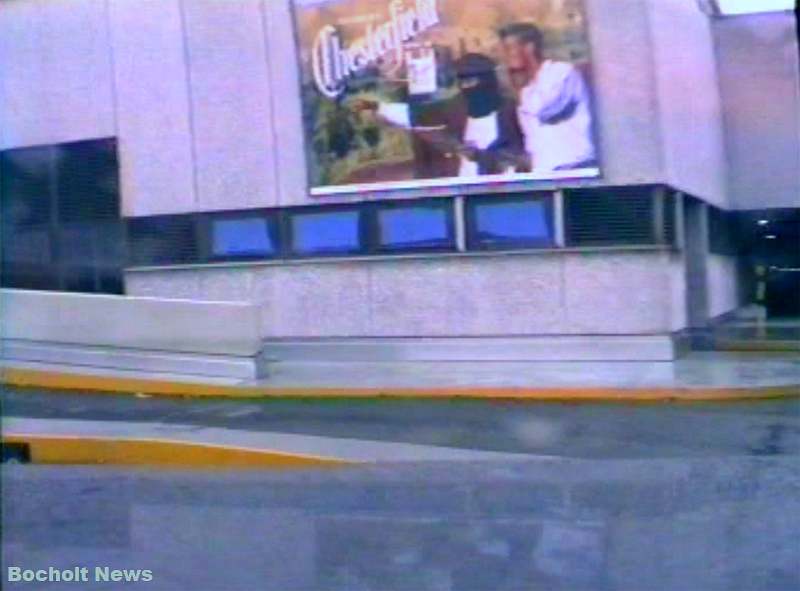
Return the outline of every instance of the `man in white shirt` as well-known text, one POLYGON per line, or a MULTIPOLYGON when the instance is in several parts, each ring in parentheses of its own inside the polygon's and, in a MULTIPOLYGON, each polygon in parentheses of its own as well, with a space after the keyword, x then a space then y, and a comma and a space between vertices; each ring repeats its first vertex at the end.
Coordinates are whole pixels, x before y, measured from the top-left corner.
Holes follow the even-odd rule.
POLYGON ((427 172, 417 176, 445 177, 450 176, 469 177, 510 173, 516 170, 520 155, 524 153, 521 131, 514 101, 504 96, 496 72, 497 64, 485 55, 472 53, 463 56, 454 64, 460 92, 456 99, 437 105, 437 114, 413 123, 410 103, 379 103, 361 100, 356 102, 356 109, 374 109, 383 121, 398 127, 411 130, 426 148, 427 172))
POLYGON ((531 161, 531 169, 535 172, 544 172, 597 167, 597 159, 592 130, 592 118, 589 91, 582 75, 573 64, 545 59, 543 55, 543 35, 536 25, 526 23, 516 23, 503 28, 500 32, 506 64, 512 81, 518 92, 518 118, 524 135, 525 149, 531 161))

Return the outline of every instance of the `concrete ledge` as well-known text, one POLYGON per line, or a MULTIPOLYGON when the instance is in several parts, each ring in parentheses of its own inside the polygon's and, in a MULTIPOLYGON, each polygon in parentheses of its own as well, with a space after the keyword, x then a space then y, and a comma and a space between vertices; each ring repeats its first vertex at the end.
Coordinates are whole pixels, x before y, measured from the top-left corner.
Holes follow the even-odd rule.
POLYGON ((263 355, 270 361, 378 362, 395 361, 657 361, 671 361, 675 359, 677 349, 672 335, 665 335, 516 337, 500 338, 483 337, 469 338, 381 338, 270 340, 264 342, 263 355))
POLYGON ((261 349, 261 324, 259 308, 252 304, 207 302, 86 294, 80 294, 3 289, 0 293, 0 321, 3 339, 44 343, 186 353, 254 357, 261 349))
POLYGON ((10 361, 34 362, 55 365, 76 366, 76 373, 81 373, 81 367, 87 367, 142 372, 146 373, 183 374, 188 376, 233 378, 243 380, 254 380, 264 376, 265 368, 258 356, 249 357, 226 355, 215 355, 188 353, 176 353, 130 349, 59 344, 12 340, 2 340, 0 344, 0 358, 10 361))
POLYGON ((87 375, 8 368, 0 371, 0 382, 15 387, 118 394, 137 393, 160 396, 238 398, 377 399, 441 399, 511 400, 549 402, 690 402, 764 400, 779 398, 800 398, 800 385, 753 387, 637 387, 633 388, 611 387, 475 387, 397 387, 377 388, 341 387, 335 388, 246 386, 125 378, 103 375, 87 375))

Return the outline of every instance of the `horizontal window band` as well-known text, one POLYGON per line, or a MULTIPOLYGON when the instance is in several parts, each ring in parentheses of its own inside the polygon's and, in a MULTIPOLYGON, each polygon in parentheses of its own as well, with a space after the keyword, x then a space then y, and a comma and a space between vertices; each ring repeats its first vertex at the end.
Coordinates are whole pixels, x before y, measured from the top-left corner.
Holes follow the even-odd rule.
POLYGON ((677 249, 668 245, 646 244, 648 245, 617 245, 613 246, 601 245, 593 247, 566 247, 532 248, 509 250, 476 250, 464 252, 414 253, 407 253, 390 255, 384 254, 377 255, 279 259, 252 261, 237 261, 159 266, 138 266, 125 268, 125 273, 143 273, 176 270, 194 270, 236 268, 301 266, 318 264, 381 263, 393 262, 398 263, 417 260, 448 260, 515 257, 524 256, 558 256, 574 254, 609 254, 678 253, 677 249))

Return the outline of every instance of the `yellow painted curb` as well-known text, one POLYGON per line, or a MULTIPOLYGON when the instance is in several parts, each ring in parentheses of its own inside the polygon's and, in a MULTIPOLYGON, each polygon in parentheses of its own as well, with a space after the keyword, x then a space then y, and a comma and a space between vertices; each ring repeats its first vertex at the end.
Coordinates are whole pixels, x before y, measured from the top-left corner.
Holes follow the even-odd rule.
POLYGON ((179 468, 250 469, 276 469, 342 467, 355 463, 340 459, 255 449, 156 439, 137 439, 72 436, 56 436, 16 434, 9 434, 2 437, 3 444, 25 444, 29 447, 31 464, 98 464, 179 468))
POLYGON ((140 379, 98 375, 64 373, 10 368, 1 371, 0 382, 15 387, 103 393, 137 393, 162 396, 238 398, 299 398, 322 399, 352 398, 367 399, 388 398, 411 399, 472 399, 571 402, 661 402, 666 401, 689 402, 753 400, 800 397, 800 385, 752 388, 672 387, 632 388, 590 387, 585 388, 487 387, 429 387, 349 388, 299 387, 285 388, 261 386, 238 386, 140 379))

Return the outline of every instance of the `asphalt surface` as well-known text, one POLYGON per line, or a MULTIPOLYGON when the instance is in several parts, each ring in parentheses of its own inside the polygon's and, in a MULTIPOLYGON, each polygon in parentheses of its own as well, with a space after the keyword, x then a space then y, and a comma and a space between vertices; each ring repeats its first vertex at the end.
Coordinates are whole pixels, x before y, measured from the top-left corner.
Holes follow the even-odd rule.
POLYGON ((798 591, 800 585, 800 465, 796 456, 641 460, 542 460, 523 463, 454 464, 442 463, 336 471, 225 473, 119 471, 115 469, 14 466, 2 467, 4 508, 3 563, 28 569, 94 567, 151 570, 151 583, 19 584, 5 582, 4 589, 143 589, 163 591, 521 591, 525 590, 738 591, 798 591))
POLYGON ((191 400, 100 394, 71 394, 5 388, 2 397, 2 414, 15 417, 168 423, 238 429, 410 443, 461 448, 581 458, 646 458, 800 454, 800 399, 712 404, 569 404, 516 402, 388 400, 370 401, 191 400))
POLYGON ((136 589, 186 591, 520 591, 524 590, 739 591, 800 591, 800 401, 713 404, 561 404, 383 401, 199 401, 5 390, 2 399, 4 416, 188 424, 254 431, 297 433, 559 456, 515 462, 427 462, 337 470, 264 472, 122 470, 108 467, 2 466, 3 565, 30 569, 88 567, 88 583, 10 583, 3 572, 3 589, 136 589), (145 584, 97 583, 93 578, 97 567, 152 570, 153 581, 145 584))

